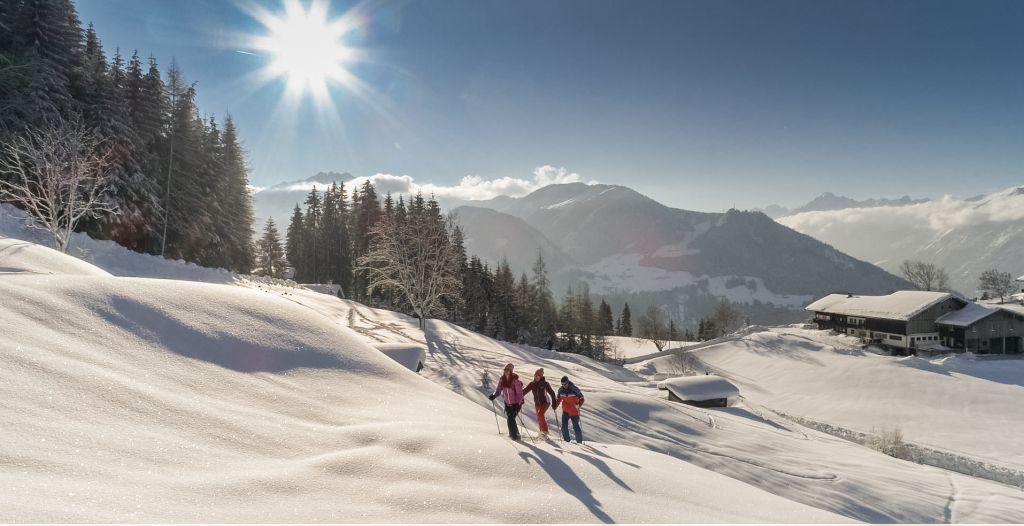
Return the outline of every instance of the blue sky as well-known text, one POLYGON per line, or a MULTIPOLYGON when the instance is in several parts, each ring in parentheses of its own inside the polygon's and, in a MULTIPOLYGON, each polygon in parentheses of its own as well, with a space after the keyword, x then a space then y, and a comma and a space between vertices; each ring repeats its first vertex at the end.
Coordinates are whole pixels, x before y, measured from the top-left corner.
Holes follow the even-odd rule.
MULTIPOLYGON (((155 55, 164 66, 174 57, 198 88, 201 110, 219 115, 232 112, 250 154, 251 182, 259 187, 332 169, 365 176, 377 173, 408 175, 420 184, 455 185, 465 176, 531 180, 537 166, 563 167, 583 179, 630 186, 672 206, 703 211, 799 204, 826 190, 853 197, 973 195, 1024 183, 1024 2, 864 1, 568 1, 428 0, 359 4, 362 23, 346 40, 367 56, 350 69, 373 93, 363 98, 340 86, 331 91, 335 112, 326 114, 309 101, 287 115, 275 112, 284 84, 276 81, 258 88, 247 78, 270 58, 239 53, 235 35, 263 32, 262 26, 232 1, 76 0, 83 22, 93 21, 109 55, 117 47, 155 55)), ((346 13, 355 3, 332 2, 332 14, 346 13)), ((259 2, 272 12, 281 10, 280 0, 259 2)))

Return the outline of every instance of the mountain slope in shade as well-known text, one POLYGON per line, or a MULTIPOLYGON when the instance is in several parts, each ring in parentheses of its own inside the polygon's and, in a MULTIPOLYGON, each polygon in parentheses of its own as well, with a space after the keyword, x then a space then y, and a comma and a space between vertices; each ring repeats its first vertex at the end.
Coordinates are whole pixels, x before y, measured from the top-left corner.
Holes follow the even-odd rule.
POLYGON ((306 179, 284 182, 255 191, 252 197, 254 210, 256 218, 256 229, 257 235, 261 234, 267 218, 272 216, 280 231, 286 226, 296 204, 302 206, 311 189, 315 186, 319 191, 328 187, 333 183, 347 183, 354 178, 349 172, 321 172, 306 179))
POLYGON ((506 258, 515 275, 524 272, 529 273, 537 257, 539 250, 549 268, 563 268, 572 264, 572 259, 559 247, 546 238, 543 234, 519 218, 486 208, 463 206, 453 210, 466 234, 466 245, 473 248, 468 253, 496 265, 506 258))
MULTIPOLYGON (((607 297, 616 309, 628 301, 636 312, 652 304, 688 326, 708 313, 720 297, 739 304, 753 321, 771 323, 803 319, 802 306, 817 296, 836 291, 884 293, 908 286, 902 280, 874 266, 848 256, 827 245, 778 224, 763 214, 754 212, 703 213, 670 208, 623 186, 575 184, 547 186, 521 198, 485 201, 480 204, 522 219, 576 261, 574 266, 554 267, 553 282, 557 288, 585 281, 593 293, 607 297)), ((467 233, 472 236, 476 226, 466 223, 467 233)), ((471 253, 477 246, 466 244, 471 253)))
POLYGON ((940 200, 899 207, 891 206, 802 213, 779 219, 780 223, 812 236, 856 257, 872 262, 895 273, 904 259, 921 260, 946 268, 953 288, 967 294, 975 293, 981 272, 992 267, 1017 275, 1024 271, 1024 186, 969 199, 958 199, 948 196, 940 200))
POLYGON ((884 206, 905 206, 927 202, 929 199, 912 199, 908 196, 904 196, 898 199, 890 199, 884 198, 878 199, 872 198, 859 201, 845 196, 838 196, 831 192, 825 192, 801 207, 790 209, 776 205, 770 205, 761 211, 770 217, 777 218, 798 214, 803 212, 837 210, 853 208, 864 208, 884 206))

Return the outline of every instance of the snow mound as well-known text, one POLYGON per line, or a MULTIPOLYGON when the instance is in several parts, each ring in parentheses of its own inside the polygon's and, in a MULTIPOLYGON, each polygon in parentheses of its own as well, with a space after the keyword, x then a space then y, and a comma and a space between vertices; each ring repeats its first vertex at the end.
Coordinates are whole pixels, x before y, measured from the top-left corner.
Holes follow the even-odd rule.
POLYGON ((416 344, 395 344, 375 344, 374 346, 385 355, 389 357, 403 366, 415 372, 419 371, 426 359, 426 351, 424 346, 416 344))
POLYGON ((0 237, 0 274, 17 273, 83 275, 81 276, 110 276, 110 274, 84 261, 49 248, 18 239, 4 237, 0 237))

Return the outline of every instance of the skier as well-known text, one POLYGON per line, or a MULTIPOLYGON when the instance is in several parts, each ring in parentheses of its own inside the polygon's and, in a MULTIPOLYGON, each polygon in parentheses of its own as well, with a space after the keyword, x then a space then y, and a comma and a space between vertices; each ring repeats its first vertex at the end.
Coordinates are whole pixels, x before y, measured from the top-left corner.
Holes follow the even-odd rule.
POLYGON ((548 434, 548 428, 545 413, 555 399, 555 393, 550 385, 546 380, 544 376, 544 370, 541 368, 536 370, 533 380, 523 390, 524 394, 532 392, 535 405, 536 414, 540 433, 545 436, 548 434), (550 401, 547 395, 550 394, 550 401))
POLYGON ((505 412, 507 419, 507 424, 510 437, 514 440, 520 440, 520 435, 516 421, 516 417, 521 409, 524 398, 523 389, 523 385, 518 376, 513 371, 513 364, 509 363, 504 366, 503 373, 496 388, 495 392, 487 397, 492 401, 500 394, 502 395, 505 407, 505 412))
POLYGON ((583 439, 582 432, 580 425, 580 408, 584 402, 584 398, 580 390, 571 382, 567 376, 561 377, 561 386, 557 393, 556 408, 560 403, 562 407, 562 420, 561 427, 563 439, 566 443, 570 441, 569 428, 569 421, 572 421, 577 444, 582 443, 583 439))

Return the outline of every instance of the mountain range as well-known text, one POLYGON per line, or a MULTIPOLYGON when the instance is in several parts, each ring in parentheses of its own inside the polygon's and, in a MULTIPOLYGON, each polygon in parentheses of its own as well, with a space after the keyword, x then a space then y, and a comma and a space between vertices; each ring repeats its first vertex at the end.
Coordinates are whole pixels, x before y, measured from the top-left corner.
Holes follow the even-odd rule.
MULTIPOLYGON (((909 286, 904 280, 779 223, 760 212, 732 210, 725 213, 695 212, 668 207, 625 186, 574 183, 547 185, 519 199, 505 196, 453 208, 465 230, 467 251, 495 265, 506 258, 515 273, 530 272, 539 251, 545 257, 556 297, 569 288, 586 284, 593 295, 606 299, 617 312, 627 301, 636 315, 653 305, 682 326, 693 326, 723 298, 735 304, 754 323, 776 324, 798 321, 806 317, 803 307, 817 297, 831 292, 886 293, 909 286)), ((256 194, 257 216, 283 214, 285 220, 296 202, 301 202, 313 183, 326 183, 330 177, 319 175, 309 179, 278 185, 256 194), (276 212, 267 204, 280 203, 276 212)))
POLYGON ((888 205, 807 211, 779 218, 780 223, 829 244, 850 255, 873 263, 892 272, 897 272, 903 260, 921 260, 945 268, 949 274, 952 289, 968 295, 976 294, 980 275, 985 270, 993 268, 1017 276, 1024 273, 1024 186, 1009 188, 1000 192, 963 199, 947 196, 937 200, 913 203, 900 206, 888 205))
POLYGON ((862 200, 857 200, 847 197, 837 195, 831 192, 825 192, 804 205, 791 209, 774 204, 768 206, 763 209, 756 209, 773 218, 779 218, 812 211, 824 211, 859 208, 865 208, 887 206, 904 206, 928 202, 928 199, 913 199, 906 195, 898 199, 878 198, 873 198, 862 200))

